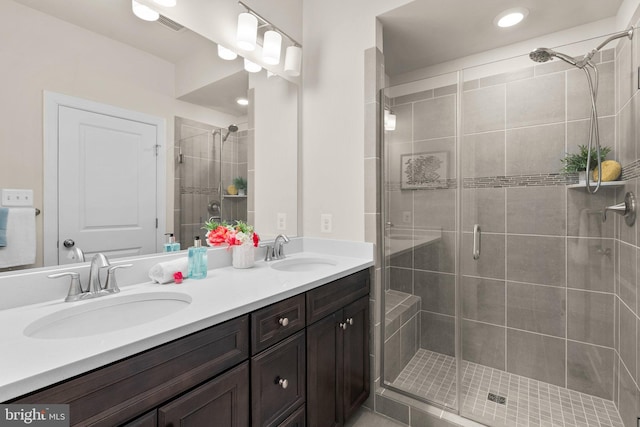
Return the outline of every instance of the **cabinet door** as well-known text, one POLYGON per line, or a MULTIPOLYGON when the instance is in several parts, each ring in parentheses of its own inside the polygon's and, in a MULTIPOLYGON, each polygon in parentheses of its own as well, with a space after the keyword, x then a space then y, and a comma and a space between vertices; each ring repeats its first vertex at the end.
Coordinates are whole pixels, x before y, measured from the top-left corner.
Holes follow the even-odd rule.
POLYGON ((164 406, 158 409, 158 427, 201 427, 205 426, 228 427, 248 427, 250 407, 249 398, 249 366, 247 361, 226 373, 219 376, 164 406))
POLYGON ((305 406, 303 405, 297 410, 277 427, 306 427, 306 417, 305 406))
POLYGON ((338 354, 342 354, 342 329, 339 329, 338 325, 342 316, 342 311, 338 311, 307 327, 307 427, 329 427, 340 426, 342 422, 342 391, 340 378, 343 376, 342 363, 338 363, 338 354))
POLYGON ((260 353, 251 360, 252 427, 270 427, 278 425, 296 408, 303 404, 306 396, 305 343, 305 333, 301 331, 280 343, 260 353))
POLYGON ((157 410, 154 410, 133 420, 123 425, 122 427, 157 427, 157 410))
POLYGON ((344 368, 343 399, 344 421, 348 420, 353 414, 368 398, 370 390, 370 376, 369 367, 370 363, 369 344, 369 326, 370 322, 369 315, 369 300, 368 296, 360 299, 344 308, 343 312, 344 322, 348 325, 343 336, 343 360, 344 368))

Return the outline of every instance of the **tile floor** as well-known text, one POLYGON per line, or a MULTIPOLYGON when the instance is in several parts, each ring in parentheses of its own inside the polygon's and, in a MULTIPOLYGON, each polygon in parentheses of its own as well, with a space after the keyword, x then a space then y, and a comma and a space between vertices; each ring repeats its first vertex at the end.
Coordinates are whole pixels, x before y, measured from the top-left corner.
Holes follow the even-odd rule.
MULTIPOLYGON (((567 427, 571 426, 600 427, 624 427, 613 402, 528 378, 469 362, 463 362, 462 397, 462 414, 473 414, 474 419, 492 426, 509 427, 567 427), (506 397, 506 404, 500 404, 488 400, 488 393, 506 397)), ((421 396, 429 400, 453 407, 455 406, 455 358, 420 349, 392 384, 396 387, 421 396)))
POLYGON ((362 407, 345 425, 345 427, 405 427, 405 425, 394 421, 379 414, 375 413, 368 409, 362 407))

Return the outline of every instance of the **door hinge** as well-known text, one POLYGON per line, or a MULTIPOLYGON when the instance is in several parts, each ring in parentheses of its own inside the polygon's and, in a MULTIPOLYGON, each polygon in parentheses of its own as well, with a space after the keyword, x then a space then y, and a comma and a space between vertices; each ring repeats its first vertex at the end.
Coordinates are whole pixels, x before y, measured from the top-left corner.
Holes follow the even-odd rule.
POLYGON ((155 220, 156 222, 156 229, 157 229, 159 225, 159 221, 157 217, 155 220))
POLYGON ((159 154, 159 150, 161 146, 162 145, 156 144, 155 147, 155 155, 158 156, 159 154))

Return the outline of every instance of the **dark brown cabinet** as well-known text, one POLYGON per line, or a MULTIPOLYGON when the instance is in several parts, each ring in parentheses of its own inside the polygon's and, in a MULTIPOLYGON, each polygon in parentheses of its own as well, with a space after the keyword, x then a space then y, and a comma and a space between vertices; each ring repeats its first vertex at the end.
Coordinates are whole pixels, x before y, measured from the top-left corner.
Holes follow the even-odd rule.
POLYGON ((201 427, 205 426, 228 427, 249 427, 249 367, 247 361, 226 373, 221 375, 165 405, 158 409, 158 427, 201 427))
POLYGON ((302 331, 255 356, 251 360, 252 426, 257 427, 267 427, 276 426, 281 422, 295 409, 305 402, 306 390, 306 378, 305 335, 302 331))
POLYGON ((339 286, 340 280, 321 288, 307 293, 308 304, 308 314, 312 311, 309 307, 315 307, 324 312, 322 301, 326 301, 325 307, 330 306, 335 307, 335 301, 348 302, 345 306, 307 327, 307 427, 341 427, 369 396, 370 389, 369 358, 369 327, 368 270, 366 275, 359 273, 345 278, 347 286, 339 286), (308 301, 316 297, 321 301, 308 301))

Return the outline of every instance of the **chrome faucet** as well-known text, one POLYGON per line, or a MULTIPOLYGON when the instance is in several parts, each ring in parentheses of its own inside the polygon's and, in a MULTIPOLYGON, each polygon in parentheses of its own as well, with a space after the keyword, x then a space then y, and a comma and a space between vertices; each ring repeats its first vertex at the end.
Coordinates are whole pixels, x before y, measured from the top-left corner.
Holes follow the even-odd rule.
POLYGON ((280 234, 275 238, 273 248, 273 258, 276 259, 281 259, 285 258, 285 256, 283 248, 284 244, 289 243, 290 239, 284 234, 280 234))
POLYGON ((102 286, 100 280, 99 274, 101 268, 109 267, 110 263, 105 255, 101 253, 96 253, 91 260, 90 269, 88 291, 91 294, 97 294, 102 290, 102 286))
POLYGON ((106 255, 99 253, 93 256, 90 265, 89 282, 88 289, 83 289, 78 272, 66 272, 49 275, 48 278, 57 278, 67 276, 71 276, 71 283, 68 294, 64 301, 70 302, 99 297, 120 292, 115 275, 115 271, 120 268, 132 267, 134 264, 124 264, 111 266, 106 255), (102 285, 100 278, 100 269, 109 267, 108 272, 108 276, 105 285, 102 285))

